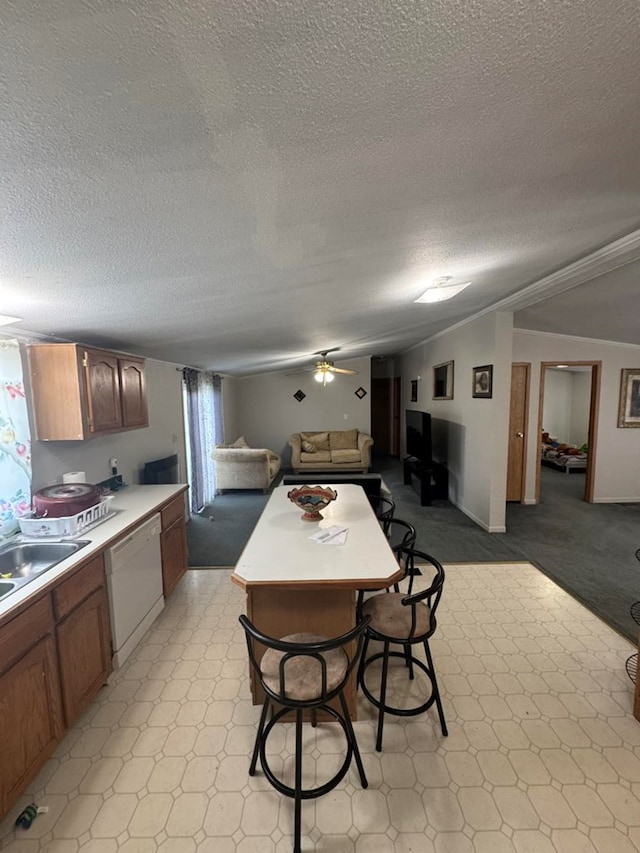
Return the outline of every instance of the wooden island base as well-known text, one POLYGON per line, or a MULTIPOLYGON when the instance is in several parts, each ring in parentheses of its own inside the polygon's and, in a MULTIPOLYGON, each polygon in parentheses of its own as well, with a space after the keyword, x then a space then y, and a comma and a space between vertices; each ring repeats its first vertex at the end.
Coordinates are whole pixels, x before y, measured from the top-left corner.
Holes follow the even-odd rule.
MULTIPOLYGON (((247 591, 247 616, 257 629, 272 637, 280 637, 299 632, 307 632, 319 634, 328 638, 341 636, 355 626, 355 590, 331 587, 320 589, 290 589, 286 585, 278 586, 266 585, 250 587, 247 591)), ((345 690, 345 696, 352 721, 357 719, 357 706, 356 673, 354 672, 345 690)), ((252 669, 250 677, 253 704, 262 704, 264 695, 252 669)))

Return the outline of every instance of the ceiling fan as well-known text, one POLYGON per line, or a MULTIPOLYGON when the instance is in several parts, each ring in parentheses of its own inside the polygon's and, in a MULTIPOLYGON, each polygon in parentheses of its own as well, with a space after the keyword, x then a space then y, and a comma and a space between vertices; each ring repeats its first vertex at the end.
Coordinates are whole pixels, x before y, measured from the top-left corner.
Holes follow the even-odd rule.
POLYGON ((315 363, 314 367, 307 370, 313 371, 314 379, 318 382, 325 386, 334 379, 334 374, 357 375, 358 371, 352 369, 336 367, 333 361, 327 358, 328 353, 338 350, 338 347, 324 351, 321 351, 313 354, 321 357, 315 363))

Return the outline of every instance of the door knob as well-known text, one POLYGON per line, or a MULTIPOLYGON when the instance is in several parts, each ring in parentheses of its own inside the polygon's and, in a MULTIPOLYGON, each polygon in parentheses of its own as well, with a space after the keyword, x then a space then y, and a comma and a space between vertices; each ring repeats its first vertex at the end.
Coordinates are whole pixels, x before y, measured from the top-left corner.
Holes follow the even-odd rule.
POLYGON ((516 434, 517 437, 521 439, 524 437, 524 433, 520 431, 519 430, 516 434))

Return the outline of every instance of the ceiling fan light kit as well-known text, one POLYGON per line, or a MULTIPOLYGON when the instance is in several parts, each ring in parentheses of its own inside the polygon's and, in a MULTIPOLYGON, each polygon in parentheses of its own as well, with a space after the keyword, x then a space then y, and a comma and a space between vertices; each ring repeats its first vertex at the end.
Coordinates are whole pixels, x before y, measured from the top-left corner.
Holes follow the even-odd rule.
POLYGON ((327 353, 334 350, 327 350, 316 354, 322 356, 321 360, 316 361, 313 371, 313 375, 315 380, 325 386, 334 380, 334 374, 357 375, 357 371, 347 368, 343 368, 335 367, 334 362, 327 359, 327 353))
POLYGON ((314 374, 314 378, 318 383, 322 383, 324 385, 333 381, 334 377, 334 374, 323 368, 318 368, 314 374))
POLYGON ((468 282, 448 286, 447 282, 451 280, 451 276, 446 276, 435 280, 434 285, 428 288, 415 302, 420 303, 435 303, 445 301, 457 295, 472 283, 468 282))

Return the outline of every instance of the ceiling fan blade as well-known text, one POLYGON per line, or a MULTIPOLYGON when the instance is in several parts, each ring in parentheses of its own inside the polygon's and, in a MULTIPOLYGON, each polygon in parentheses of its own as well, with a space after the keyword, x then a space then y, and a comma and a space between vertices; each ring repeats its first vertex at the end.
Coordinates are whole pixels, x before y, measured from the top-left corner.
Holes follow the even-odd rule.
POLYGON ((331 366, 326 369, 333 373, 338 373, 350 375, 357 375, 359 372, 351 369, 340 368, 331 366))
POLYGON ((316 371, 315 367, 310 368, 302 368, 298 370, 286 373, 286 376, 294 376, 307 373, 312 373, 316 371))

